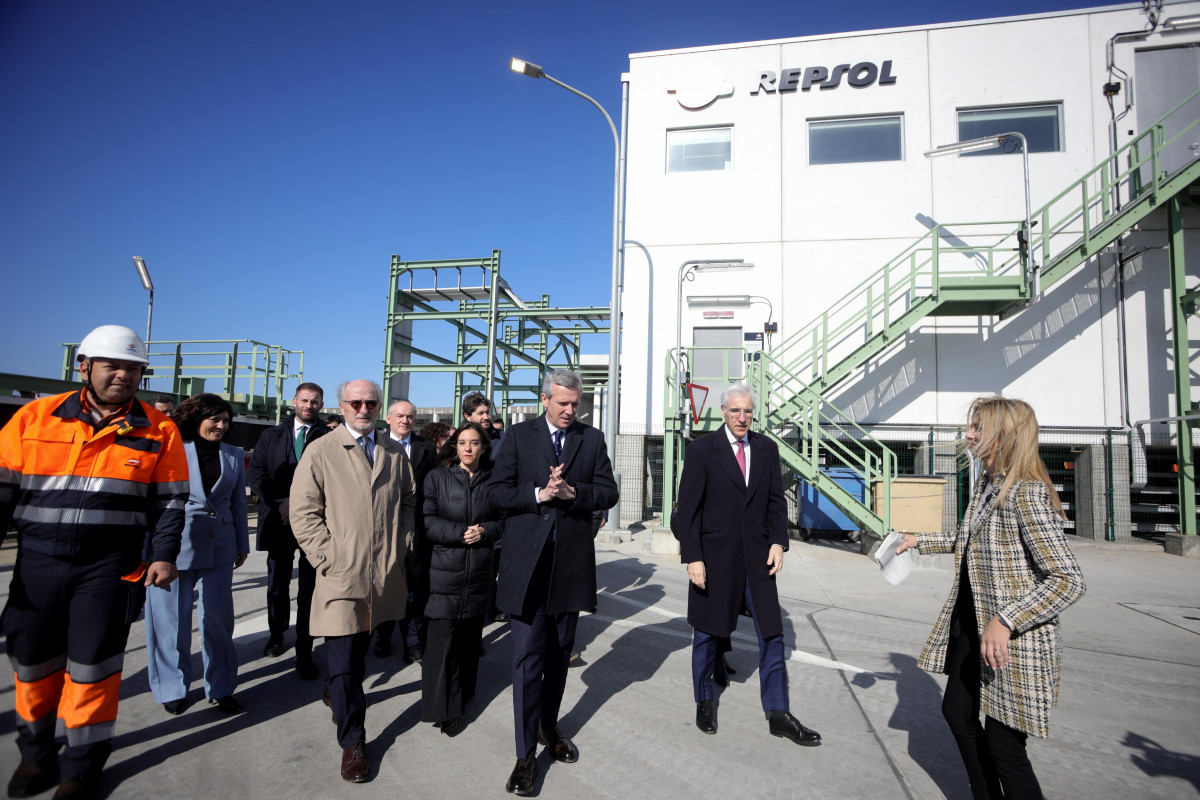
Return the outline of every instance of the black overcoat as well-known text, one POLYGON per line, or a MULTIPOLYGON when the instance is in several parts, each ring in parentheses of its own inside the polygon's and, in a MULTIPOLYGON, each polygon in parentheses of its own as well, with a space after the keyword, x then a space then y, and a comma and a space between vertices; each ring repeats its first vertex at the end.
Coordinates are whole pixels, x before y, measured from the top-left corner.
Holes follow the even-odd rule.
MULTIPOLYGON (((294 422, 292 418, 268 430, 261 435, 254 448, 247 473, 247 482, 259 499, 256 549, 260 551, 298 547, 291 529, 288 511, 289 495, 298 460, 295 455, 294 422)), ((306 447, 331 430, 322 423, 316 422, 309 426, 306 436, 306 447)))
POLYGON ((618 500, 618 491, 602 434, 596 429, 575 420, 566 431, 563 444, 563 479, 576 488, 576 498, 570 501, 556 499, 544 504, 537 504, 535 490, 547 484, 551 470, 558 462, 544 414, 513 426, 507 432, 489 483, 489 503, 506 518, 496 600, 497 607, 511 614, 522 614, 535 566, 552 530, 558 530, 546 610, 550 614, 581 611, 596 608, 596 583, 592 512, 611 508, 618 500))
POLYGON ((788 550, 786 501, 783 493, 778 449, 770 439, 752 432, 746 436, 751 453, 749 482, 744 479, 724 427, 698 439, 687 447, 676 512, 683 562, 703 561, 706 569, 706 590, 689 583, 688 621, 694 628, 715 636, 728 637, 736 627, 739 611, 742 607, 747 579, 763 637, 782 634, 782 618, 775 579, 766 563, 771 545, 777 544, 788 550))
POLYGON ((458 464, 434 469, 425 479, 423 494, 423 516, 430 555, 429 597, 423 614, 432 619, 460 619, 483 618, 489 606, 493 576, 492 567, 494 543, 502 536, 503 525, 487 507, 486 484, 491 472, 481 471, 470 477, 458 464), (485 534, 479 542, 468 545, 462 541, 463 530, 474 524, 482 524, 485 534))

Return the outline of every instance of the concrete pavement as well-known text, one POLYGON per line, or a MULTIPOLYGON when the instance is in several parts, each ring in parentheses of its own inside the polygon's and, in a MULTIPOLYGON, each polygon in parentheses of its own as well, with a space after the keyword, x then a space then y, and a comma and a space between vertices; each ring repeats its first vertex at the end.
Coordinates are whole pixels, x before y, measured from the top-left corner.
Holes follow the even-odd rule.
MULTIPOLYGON (((919 671, 915 662, 951 584, 949 557, 930 559, 900 587, 890 587, 856 545, 828 540, 794 541, 780 577, 794 714, 825 737, 823 747, 806 749, 769 735, 759 704, 753 627, 744 619, 729 660, 737 671, 719 701, 719 734, 707 737, 693 727, 685 572, 677 558, 644 553, 648 532, 638 531, 628 543, 598 544, 597 568, 601 593, 597 613, 580 618, 579 639, 586 665, 570 672, 561 725, 582 751, 578 764, 562 765, 540 755, 539 795, 578 798, 957 798, 969 796, 956 748, 939 712, 944 679, 919 671)), ((295 677, 290 649, 281 659, 265 659, 265 556, 255 552, 234 579, 243 716, 227 717, 206 705, 198 682, 189 696, 195 704, 179 717, 168 716, 147 689, 144 626, 136 622, 130 636, 115 751, 106 772, 104 791, 113 798, 396 798, 505 797, 504 784, 515 760, 507 626, 486 627, 479 688, 461 733, 452 740, 419 720, 420 667, 368 656, 368 754, 376 766, 367 785, 344 784, 328 709, 320 701, 322 685, 295 677)), ((1089 593, 1063 617, 1064 656, 1061 693, 1049 740, 1030 740, 1030 755, 1048 798, 1180 798, 1200 795, 1200 562, 1166 555, 1153 546, 1117 549, 1073 540, 1089 593)), ((0 773, 5 781, 19 760, 13 735, 11 672, 1 678, 0 773)), ((6 597, 15 549, 12 536, 0 552, 0 580, 6 597)), ((194 640, 195 674, 201 674, 198 634, 194 640)))

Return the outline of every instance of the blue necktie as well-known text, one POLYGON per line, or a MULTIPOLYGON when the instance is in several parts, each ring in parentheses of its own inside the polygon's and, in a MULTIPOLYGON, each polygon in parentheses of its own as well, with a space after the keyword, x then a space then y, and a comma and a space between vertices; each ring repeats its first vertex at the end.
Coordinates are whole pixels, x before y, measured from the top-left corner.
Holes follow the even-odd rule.
POLYGON ((364 435, 359 437, 359 442, 360 446, 367 458, 369 464, 373 467, 373 459, 370 448, 370 441, 367 436, 364 435))
POLYGON ((562 440, 563 432, 560 430, 554 432, 553 437, 554 446, 557 460, 561 463, 562 459, 562 440))

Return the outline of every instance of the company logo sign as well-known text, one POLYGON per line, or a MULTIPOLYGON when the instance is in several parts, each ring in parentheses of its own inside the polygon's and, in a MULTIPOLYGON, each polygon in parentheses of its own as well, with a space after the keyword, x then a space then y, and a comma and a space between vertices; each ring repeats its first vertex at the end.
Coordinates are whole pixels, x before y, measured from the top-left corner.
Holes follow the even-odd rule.
POLYGON ((849 85, 856 88, 864 88, 877 83, 882 86, 896 84, 896 78, 892 73, 892 61, 888 60, 879 65, 872 62, 861 62, 857 64, 840 64, 830 69, 823 66, 786 69, 777 75, 774 71, 765 70, 760 73, 756 87, 749 93, 756 96, 762 91, 767 93, 805 91, 810 91, 814 84, 821 91, 839 88, 844 76, 849 85))
POLYGON ((675 95, 678 102, 684 109, 699 110, 712 104, 718 98, 732 96, 734 86, 726 80, 724 73, 719 67, 713 64, 698 64, 678 75, 672 85, 676 88, 668 88, 667 93, 675 95))

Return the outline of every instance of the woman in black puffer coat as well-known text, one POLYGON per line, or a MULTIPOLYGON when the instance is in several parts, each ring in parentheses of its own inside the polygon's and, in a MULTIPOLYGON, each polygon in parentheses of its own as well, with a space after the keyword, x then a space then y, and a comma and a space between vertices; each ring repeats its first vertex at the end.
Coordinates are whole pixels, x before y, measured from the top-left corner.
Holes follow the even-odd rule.
POLYGON ((424 612, 427 619, 427 640, 422 665, 422 691, 421 720, 438 724, 446 735, 456 735, 465 703, 474 696, 485 614, 488 608, 492 576, 493 545, 502 535, 503 523, 487 510, 485 487, 492 467, 490 438, 477 423, 464 423, 451 435, 439 453, 440 466, 429 473, 425 478, 423 512, 431 556, 429 598, 424 612))

